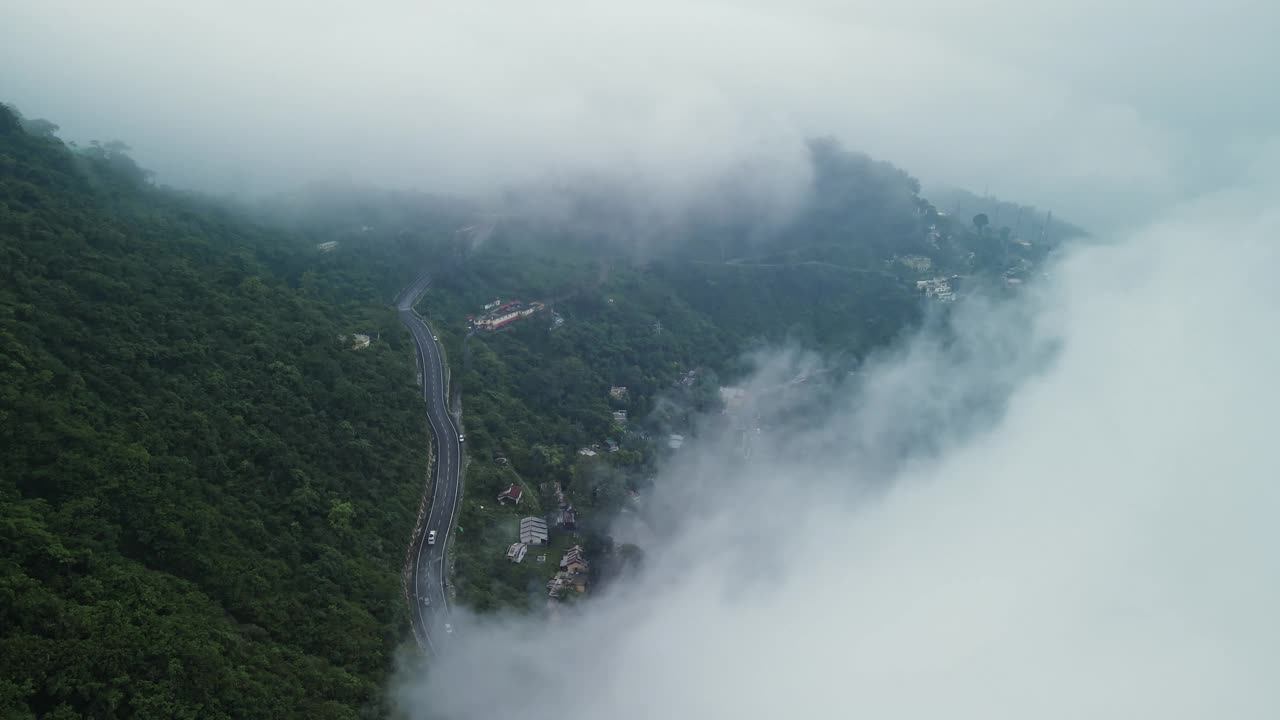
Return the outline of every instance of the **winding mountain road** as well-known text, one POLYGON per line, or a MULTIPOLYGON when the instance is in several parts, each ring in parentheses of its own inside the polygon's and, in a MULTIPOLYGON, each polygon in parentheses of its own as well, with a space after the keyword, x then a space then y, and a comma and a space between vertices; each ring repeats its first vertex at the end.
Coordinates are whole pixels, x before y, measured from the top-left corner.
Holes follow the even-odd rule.
POLYGON ((448 601, 445 566, 450 530, 459 504, 461 488, 462 448, 456 420, 449 411, 444 361, 434 334, 424 319, 413 310, 413 305, 430 284, 430 275, 423 274, 396 298, 396 308, 401 320, 409 329, 416 345, 419 377, 435 447, 434 477, 430 489, 429 508, 415 529, 410 550, 412 569, 408 591, 411 619, 415 636, 422 648, 434 652, 447 623, 448 601), (434 544, 427 543, 432 531, 436 534, 434 544))
MULTIPOLYGON (((409 546, 409 561, 411 568, 407 590, 411 622, 416 640, 425 651, 437 653, 439 644, 450 634, 447 577, 447 553, 450 534, 461 502, 463 461, 462 436, 458 426, 460 419, 450 411, 446 368, 436 336, 425 319, 414 310, 414 305, 431 284, 431 276, 425 272, 398 294, 395 304, 399 317, 410 331, 415 343, 419 377, 435 447, 434 476, 423 503, 427 509, 419 519, 409 546), (428 542, 433 532, 435 543, 428 542)), ((470 233, 473 247, 486 239, 494 230, 495 222, 490 220, 460 231, 470 233)))

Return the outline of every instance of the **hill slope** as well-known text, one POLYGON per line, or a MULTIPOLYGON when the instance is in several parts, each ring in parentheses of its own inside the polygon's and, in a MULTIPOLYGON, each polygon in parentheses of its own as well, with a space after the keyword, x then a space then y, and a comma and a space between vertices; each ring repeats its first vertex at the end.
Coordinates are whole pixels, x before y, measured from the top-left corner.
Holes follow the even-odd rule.
POLYGON ((154 188, 118 145, 73 152, 50 134, 25 133, 16 113, 0 105, 0 432, 6 456, 0 471, 0 714, 5 717, 268 718, 344 718, 377 713, 383 679, 405 628, 398 573, 426 470, 427 431, 416 394, 411 351, 370 272, 354 270, 296 238, 265 230, 201 200, 154 188), (380 336, 366 349, 355 351, 337 336, 357 332, 380 336))

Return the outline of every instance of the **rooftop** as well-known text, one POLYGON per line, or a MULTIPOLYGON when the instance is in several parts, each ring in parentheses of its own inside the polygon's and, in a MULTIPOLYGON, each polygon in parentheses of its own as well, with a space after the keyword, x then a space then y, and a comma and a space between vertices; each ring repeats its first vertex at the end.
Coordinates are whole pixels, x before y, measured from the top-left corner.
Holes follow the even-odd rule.
POLYGON ((567 551, 561 560, 559 566, 563 569, 574 563, 579 563, 584 566, 588 566, 586 559, 581 546, 575 545, 567 551))
POLYGON ((506 500, 510 500, 517 504, 519 504, 523 494, 523 490, 519 485, 512 483, 509 487, 497 496, 497 498, 500 503, 506 500))
POLYGON ((526 544, 517 542, 510 545, 505 556, 513 563, 520 563, 525 557, 527 553, 528 547, 526 544))
POLYGON ((538 517, 527 517, 521 519, 519 532, 520 542, 529 545, 537 544, 542 545, 546 544, 548 539, 548 530, 546 521, 538 517))

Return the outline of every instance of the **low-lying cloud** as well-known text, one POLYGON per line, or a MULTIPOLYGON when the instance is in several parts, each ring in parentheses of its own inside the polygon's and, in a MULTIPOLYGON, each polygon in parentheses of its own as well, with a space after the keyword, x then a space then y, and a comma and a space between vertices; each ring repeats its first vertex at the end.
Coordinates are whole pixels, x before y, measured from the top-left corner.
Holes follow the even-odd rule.
MULTIPOLYGON (((1274 335, 1280 304, 1267 279, 1279 258, 1280 211, 1258 204, 1269 193, 1239 191, 1210 196, 1115 244, 1078 250, 1051 269, 1051 279, 1014 305, 975 304, 959 311, 945 344, 931 330, 877 359, 815 428, 794 436, 785 425, 764 434, 747 462, 730 438, 700 437, 661 473, 655 494, 643 502, 650 519, 645 572, 554 623, 539 619, 463 621, 445 659, 424 675, 406 671, 397 692, 414 718, 755 718, 857 716, 903 718, 1272 718, 1280 711, 1280 627, 1272 619, 1280 594, 1280 565, 1275 560, 1280 461, 1272 450, 1280 345, 1274 335)), ((755 385, 770 388, 805 361, 783 354, 763 364, 755 385)))
POLYGON ((720 177, 745 158, 776 164, 781 175, 802 166, 804 137, 833 134, 849 146, 897 163, 923 179, 979 190, 1054 210, 1091 228, 1147 218, 1154 209, 1234 178, 1276 134, 1277 95, 1263 91, 1280 59, 1273 36, 1280 10, 1262 0, 1097 2, 869 2, 722 0, 717 2, 553 0, 470 3, 387 0, 360 4, 292 0, 171 3, 143 0, 99 4, 46 0, 9 4, 0 13, 0 57, 6 98, 31 115, 53 118, 73 140, 118 137, 134 145, 141 161, 169 184, 242 192, 279 189, 330 177, 427 190, 474 192, 550 176, 607 171, 641 177, 673 199, 720 177))

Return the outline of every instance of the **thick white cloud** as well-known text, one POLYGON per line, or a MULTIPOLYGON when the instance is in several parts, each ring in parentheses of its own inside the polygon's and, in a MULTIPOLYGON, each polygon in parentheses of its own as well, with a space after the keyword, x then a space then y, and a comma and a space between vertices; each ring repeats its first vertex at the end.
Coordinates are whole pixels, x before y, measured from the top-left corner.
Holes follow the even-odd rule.
MULTIPOLYGON (((651 560, 644 578, 590 604, 582 616, 562 620, 463 624, 446 661, 425 676, 407 671, 400 697, 414 717, 657 718, 887 717, 892 718, 1271 718, 1280 712, 1280 626, 1273 618, 1280 595, 1275 518, 1280 511, 1280 457, 1272 452, 1280 342, 1271 331, 1280 315, 1269 277, 1279 258, 1280 212, 1261 203, 1275 186, 1214 194, 1113 245, 1079 250, 1052 271, 1053 280, 1019 306, 976 306, 959 317, 960 348, 926 334, 879 359, 863 384, 815 431, 763 446, 744 464, 730 445, 701 439, 660 476, 658 494, 645 502, 661 530, 643 540, 651 560), (897 439, 922 427, 941 442, 900 462, 897 439), (973 388, 996 395, 1011 388, 997 416, 975 411, 973 388)), ((762 369, 761 387, 790 376, 792 357, 762 369)))
POLYGON ((73 138, 120 136, 168 182, 224 189, 277 187, 326 175, 433 189, 474 189, 549 172, 606 167, 647 174, 675 194, 717 174, 742 155, 771 157, 793 168, 803 134, 835 134, 851 145, 898 163, 922 177, 1059 208, 1059 215, 1098 225, 1144 217, 1150 209, 1233 175, 1272 134, 1280 103, 1265 91, 1280 55, 1270 37, 1280 18, 1274 3, 1259 1, 1110 3, 911 0, 897 3, 825 0, 620 3, 579 0, 457 2, 197 2, 45 0, 0 8, 0 54, 6 97, 30 113, 58 120, 73 138))

